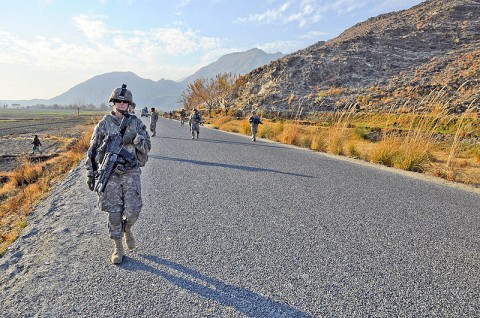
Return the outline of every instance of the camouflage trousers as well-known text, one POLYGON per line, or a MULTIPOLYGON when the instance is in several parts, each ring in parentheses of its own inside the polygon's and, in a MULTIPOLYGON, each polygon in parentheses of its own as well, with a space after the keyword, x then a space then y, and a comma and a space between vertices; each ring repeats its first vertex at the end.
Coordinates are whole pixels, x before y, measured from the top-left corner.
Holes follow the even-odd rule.
POLYGON ((195 132, 197 134, 197 138, 200 131, 200 124, 193 122, 191 124, 191 133, 193 138, 195 136, 195 132))
POLYGON ((100 210, 109 212, 108 221, 109 232, 112 239, 120 239, 123 235, 123 230, 126 225, 131 227, 137 220, 142 207, 141 188, 141 182, 140 178, 141 172, 140 168, 136 168, 131 171, 121 174, 113 172, 107 184, 103 193, 99 193, 98 199, 98 203, 100 210))
POLYGON ((258 132, 258 124, 252 124, 251 126, 252 138, 256 139, 256 136, 258 132))
POLYGON ((156 134, 156 123, 151 123, 150 126, 150 131, 154 134, 156 134))

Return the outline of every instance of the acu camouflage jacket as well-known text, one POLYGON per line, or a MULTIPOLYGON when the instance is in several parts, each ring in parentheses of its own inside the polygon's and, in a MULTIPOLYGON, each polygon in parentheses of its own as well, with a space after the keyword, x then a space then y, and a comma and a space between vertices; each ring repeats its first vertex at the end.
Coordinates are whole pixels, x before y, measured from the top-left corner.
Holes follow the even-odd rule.
MULTIPOLYGON (((108 135, 115 134, 119 132, 121 122, 121 118, 117 118, 113 113, 105 115, 103 119, 96 126, 92 135, 89 148, 87 154, 88 157, 85 164, 88 176, 93 176, 96 169, 100 166, 105 154, 100 150, 106 148, 102 146, 107 139, 108 135)), ((129 131, 134 131, 136 135, 132 143, 121 146, 128 151, 135 154, 140 166, 144 165, 148 157, 147 155, 151 148, 151 144, 150 137, 147 131, 146 127, 140 119, 133 115, 129 115, 132 117, 125 133, 129 131)), ((140 169, 138 167, 134 169, 140 169)))

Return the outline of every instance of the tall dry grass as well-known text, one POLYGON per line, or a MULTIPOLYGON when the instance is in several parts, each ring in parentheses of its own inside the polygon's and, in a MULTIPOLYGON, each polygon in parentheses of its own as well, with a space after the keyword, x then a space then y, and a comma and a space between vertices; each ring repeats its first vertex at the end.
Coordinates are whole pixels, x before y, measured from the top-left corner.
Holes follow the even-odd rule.
POLYGON ((300 137, 302 133, 300 125, 296 123, 292 124, 285 124, 282 131, 277 137, 278 141, 279 141, 286 144, 295 145, 299 145, 300 137))
MULTIPOLYGON (((382 139, 373 150, 370 157, 373 162, 378 162, 385 165, 409 171, 424 172, 432 157, 431 153, 434 146, 434 136, 439 130, 439 125, 448 114, 448 103, 444 102, 445 95, 445 91, 443 87, 440 91, 433 91, 422 99, 418 105, 414 105, 411 112, 405 112, 403 111, 395 113, 389 112, 386 121, 382 139), (417 114, 416 109, 423 110, 417 114)), ((403 105, 398 109, 404 109, 407 105, 403 105)))
POLYGON ((355 110, 356 104, 349 104, 344 110, 335 112, 331 120, 331 124, 328 130, 328 137, 326 141, 326 148, 327 152, 332 154, 341 155, 345 154, 345 150, 344 148, 349 136, 347 132, 351 125, 352 118, 355 114, 355 110))
MULTIPOLYGON (((467 110, 460 116, 450 113, 451 98, 447 97, 446 88, 441 88, 430 93, 414 105, 409 99, 402 105, 392 105, 388 111, 375 113, 357 112, 354 104, 341 111, 316 114, 315 120, 317 124, 311 130, 299 123, 299 115, 292 120, 280 119, 273 121, 263 120, 264 124, 259 126, 259 137, 329 153, 349 156, 405 170, 432 174, 449 180, 480 185, 480 150, 478 146, 466 147, 463 141, 468 136, 480 136, 478 115, 474 112, 477 100, 472 101, 467 110), (449 141, 452 135, 454 141, 449 141)), ((238 131, 250 135, 250 127, 245 124, 246 121, 239 121, 240 125, 231 120, 230 125, 238 126, 238 131)))

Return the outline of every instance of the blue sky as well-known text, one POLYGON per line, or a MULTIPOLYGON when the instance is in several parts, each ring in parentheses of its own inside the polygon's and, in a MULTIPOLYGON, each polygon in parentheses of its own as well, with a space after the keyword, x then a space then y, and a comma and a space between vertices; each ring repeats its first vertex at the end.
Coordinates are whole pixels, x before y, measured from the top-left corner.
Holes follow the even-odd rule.
POLYGON ((18 99, 51 98, 94 76, 114 71, 131 71, 142 77, 156 81, 162 78, 180 80, 228 53, 244 51, 256 47, 269 53, 280 52, 287 54, 306 47, 319 41, 331 39, 355 24, 382 13, 401 10, 419 4, 420 0, 161 0, 17 0, 2 2, 2 18, 0 22, 0 100, 18 99))

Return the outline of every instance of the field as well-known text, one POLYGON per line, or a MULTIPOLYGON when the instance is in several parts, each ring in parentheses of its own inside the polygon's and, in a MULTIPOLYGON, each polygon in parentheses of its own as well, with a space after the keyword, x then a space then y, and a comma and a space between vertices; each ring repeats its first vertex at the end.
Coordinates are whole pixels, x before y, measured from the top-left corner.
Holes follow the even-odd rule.
POLYGON ((82 111, 78 114, 73 110, 41 110, 0 109, 0 176, 4 175, 4 172, 13 170, 19 166, 25 159, 33 161, 44 161, 65 151, 67 147, 77 140, 85 130, 85 127, 90 125, 97 121, 101 118, 102 113, 90 111, 82 111), (38 135, 42 145, 42 155, 39 154, 31 155, 32 147, 32 142, 35 134, 38 135))

